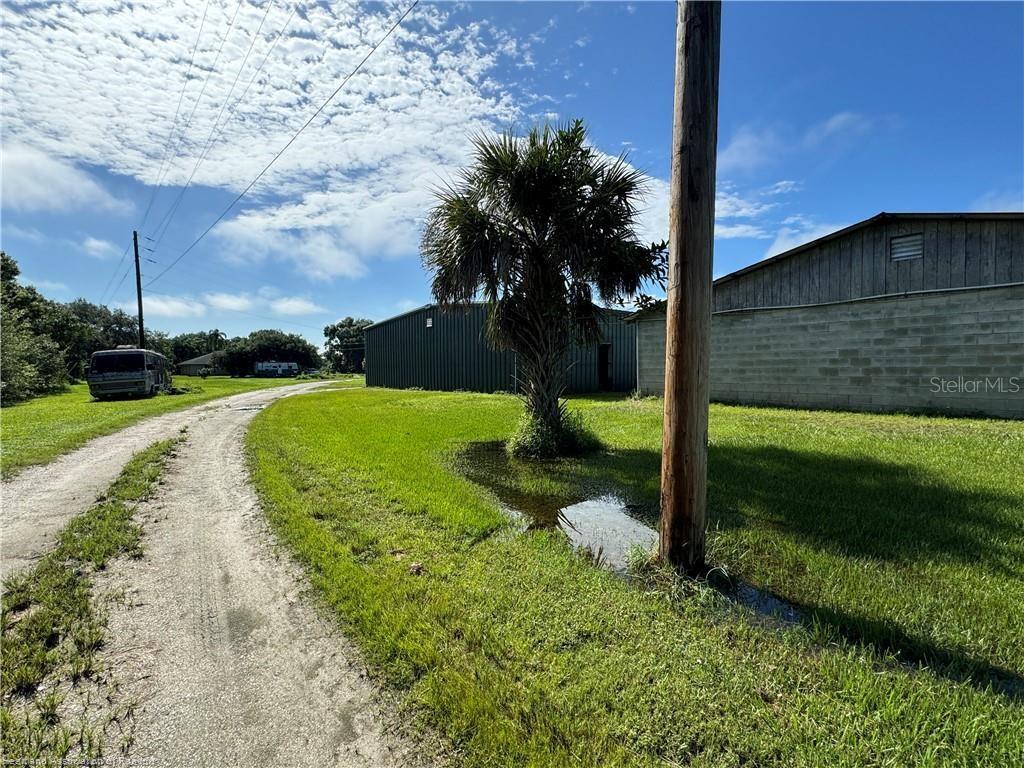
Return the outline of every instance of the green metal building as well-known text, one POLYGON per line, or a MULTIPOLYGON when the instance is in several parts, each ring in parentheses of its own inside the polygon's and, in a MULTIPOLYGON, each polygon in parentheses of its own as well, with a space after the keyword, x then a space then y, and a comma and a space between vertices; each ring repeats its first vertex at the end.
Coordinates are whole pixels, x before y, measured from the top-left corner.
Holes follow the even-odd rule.
MULTIPOLYGON (((493 350, 484 335, 485 305, 475 304, 463 309, 442 309, 435 305, 428 305, 369 326, 365 332, 366 355, 365 364, 367 386, 451 391, 516 392, 516 357, 513 352, 493 350)), ((566 361, 568 372, 567 390, 576 393, 605 391, 630 392, 636 387, 636 337, 632 327, 625 323, 629 312, 607 309, 602 311, 603 341, 591 346, 573 345, 566 361)))

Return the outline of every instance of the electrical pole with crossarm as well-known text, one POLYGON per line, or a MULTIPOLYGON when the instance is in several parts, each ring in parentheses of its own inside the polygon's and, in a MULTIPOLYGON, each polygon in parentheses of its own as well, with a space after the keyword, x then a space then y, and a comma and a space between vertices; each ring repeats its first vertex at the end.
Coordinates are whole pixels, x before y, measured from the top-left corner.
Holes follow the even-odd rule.
POLYGON ((143 315, 143 306, 138 236, 137 231, 133 231, 134 256, 137 296, 138 318, 138 345, 140 349, 145 349, 145 339, 143 315))

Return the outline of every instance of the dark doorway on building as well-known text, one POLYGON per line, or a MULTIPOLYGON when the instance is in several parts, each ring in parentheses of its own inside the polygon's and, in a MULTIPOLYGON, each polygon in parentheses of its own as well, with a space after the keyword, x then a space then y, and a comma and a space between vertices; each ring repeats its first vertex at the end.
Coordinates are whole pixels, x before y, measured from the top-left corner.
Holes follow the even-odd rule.
POLYGON ((611 372, 611 344, 600 344, 598 347, 598 391, 608 391, 612 389, 611 372))

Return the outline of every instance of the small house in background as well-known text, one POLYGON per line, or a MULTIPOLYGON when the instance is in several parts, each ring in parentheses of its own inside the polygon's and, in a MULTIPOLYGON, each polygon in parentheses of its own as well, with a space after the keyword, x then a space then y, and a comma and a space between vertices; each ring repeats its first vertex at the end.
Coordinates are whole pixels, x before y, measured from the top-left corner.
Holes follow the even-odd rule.
MULTIPOLYGON (((711 398, 721 402, 872 411, 914 411, 1024 418, 1024 213, 881 214, 714 280, 710 367, 711 398)), ((664 393, 666 320, 664 303, 631 316, 637 339, 637 388, 644 394, 664 393)))
MULTIPOLYGON (((465 308, 444 309, 431 304, 368 326, 365 331, 365 369, 367 386, 487 392, 518 392, 516 356, 512 351, 494 349, 485 338, 486 306, 475 303, 465 308)), ((568 392, 631 391, 636 387, 635 334, 625 322, 629 312, 604 308, 601 319, 603 341, 589 346, 573 345, 566 360, 568 392)))
POLYGON ((297 376, 300 371, 298 363, 291 362, 265 361, 263 362, 256 362, 254 370, 257 377, 288 377, 297 376))
POLYGON ((177 365, 178 374, 189 376, 199 376, 205 371, 207 375, 226 375, 227 371, 223 366, 223 353, 219 352, 212 352, 182 362, 177 365))

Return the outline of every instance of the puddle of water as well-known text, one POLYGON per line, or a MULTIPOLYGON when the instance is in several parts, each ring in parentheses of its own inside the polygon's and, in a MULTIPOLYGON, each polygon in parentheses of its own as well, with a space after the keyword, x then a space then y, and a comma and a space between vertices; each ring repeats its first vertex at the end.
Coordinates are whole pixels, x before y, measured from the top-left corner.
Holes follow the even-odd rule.
MULTIPOLYGON (((574 548, 589 550, 601 565, 620 572, 625 571, 630 551, 637 546, 650 551, 657 541, 658 510, 649 504, 634 502, 619 488, 608 482, 599 482, 581 473, 572 461, 526 462, 511 459, 500 442, 470 444, 458 458, 457 467, 468 479, 492 491, 507 511, 522 521, 526 529, 558 528, 566 534, 574 548)), ((751 609, 760 616, 782 624, 799 624, 804 616, 798 608, 776 595, 744 582, 731 579, 716 580, 709 573, 709 583, 733 602, 751 609)))
POLYGON ((599 562, 617 571, 625 571, 630 551, 639 546, 648 552, 657 540, 657 531, 629 515, 629 506, 613 494, 590 499, 562 508, 559 512, 559 526, 568 536, 574 548, 588 548, 599 562))
POLYGON ((743 582, 737 582, 728 594, 735 602, 752 610, 760 616, 787 624, 800 624, 804 618, 802 612, 791 603, 771 593, 743 582))
POLYGON ((557 528, 566 534, 574 548, 589 550, 601 565, 620 572, 625 570, 629 553, 636 547, 651 549, 657 539, 657 531, 650 523, 658 514, 647 505, 629 500, 619 489, 572 476, 571 463, 547 462, 521 462, 510 458, 501 443, 471 444, 459 458, 459 468, 468 479, 492 491, 507 510, 523 521, 526 530, 557 528), (550 492, 523 491, 524 486, 549 488, 550 492), (558 483, 558 475, 572 487, 570 491, 558 483))

